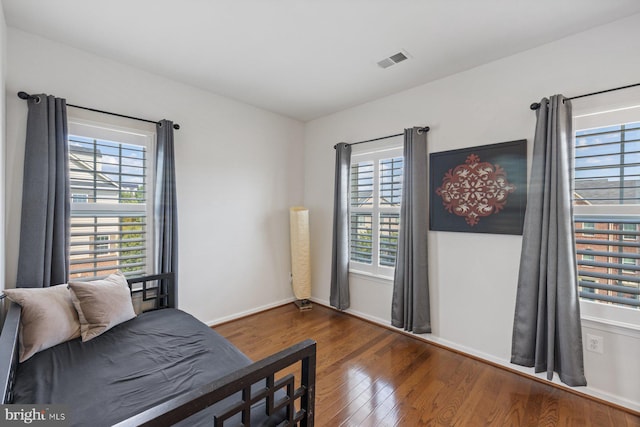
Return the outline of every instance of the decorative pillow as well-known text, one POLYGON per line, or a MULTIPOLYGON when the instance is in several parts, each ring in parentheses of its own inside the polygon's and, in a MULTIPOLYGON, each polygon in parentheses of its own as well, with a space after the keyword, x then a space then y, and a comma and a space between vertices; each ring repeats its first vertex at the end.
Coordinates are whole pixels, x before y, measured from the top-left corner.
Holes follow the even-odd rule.
POLYGON ((104 279, 87 282, 69 282, 73 304, 77 311, 80 323, 82 341, 87 342, 119 324, 136 317, 133 307, 129 288, 126 279, 120 271, 104 279))
POLYGON ((49 348, 66 341, 76 338, 80 336, 80 325, 77 313, 72 302, 71 296, 66 284, 43 288, 31 288, 5 289, 4 293, 9 299, 22 307, 22 311, 19 332, 19 361, 23 362, 39 351, 49 348))

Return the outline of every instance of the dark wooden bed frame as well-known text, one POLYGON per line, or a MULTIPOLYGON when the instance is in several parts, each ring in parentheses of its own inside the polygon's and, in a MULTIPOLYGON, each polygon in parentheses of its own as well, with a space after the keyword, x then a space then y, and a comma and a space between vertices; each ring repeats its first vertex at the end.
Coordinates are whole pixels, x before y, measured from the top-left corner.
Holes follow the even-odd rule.
MULTIPOLYGON (((150 408, 117 424, 117 426, 170 426, 240 391, 240 397, 212 420, 214 426, 224 426, 224 421, 237 414, 241 414, 242 425, 251 426, 251 406, 258 402, 265 401, 266 415, 272 415, 284 409, 286 425, 314 426, 314 416, 316 355, 316 343, 311 340, 305 340, 203 386, 150 408), (301 362, 300 376, 300 386, 296 388, 294 375, 290 374, 276 380, 275 373, 301 362), (252 392, 252 385, 263 380, 266 386, 252 392), (282 389, 284 396, 276 398, 275 392, 282 389)), ((13 388, 18 360, 18 344, 21 307, 15 303, 5 300, 8 310, 0 337, 0 391, 3 404, 12 403, 13 397, 13 388)), ((166 273, 127 280, 132 294, 141 296, 143 303, 154 302, 151 309, 174 308, 174 273, 166 273)))

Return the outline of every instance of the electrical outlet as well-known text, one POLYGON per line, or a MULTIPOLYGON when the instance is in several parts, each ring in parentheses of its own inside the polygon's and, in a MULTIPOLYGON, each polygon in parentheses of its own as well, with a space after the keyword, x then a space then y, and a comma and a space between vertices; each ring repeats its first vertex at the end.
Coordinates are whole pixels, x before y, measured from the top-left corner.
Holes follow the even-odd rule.
POLYGON ((602 354, 604 353, 604 345, 603 338, 604 337, 590 334, 587 334, 587 341, 586 350, 597 353, 602 354))

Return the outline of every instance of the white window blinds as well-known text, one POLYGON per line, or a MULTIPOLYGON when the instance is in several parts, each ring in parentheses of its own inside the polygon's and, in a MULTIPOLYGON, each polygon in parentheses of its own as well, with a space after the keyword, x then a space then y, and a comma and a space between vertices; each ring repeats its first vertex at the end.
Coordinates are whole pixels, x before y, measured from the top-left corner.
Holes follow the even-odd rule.
POLYGON ((574 195, 576 246, 580 292, 581 298, 604 303, 640 308, 640 210, 640 122, 600 127, 576 131, 575 160, 575 191, 574 195))
MULTIPOLYGON (((128 276, 137 276, 148 272, 148 260, 151 243, 151 232, 148 203, 150 187, 149 138, 140 136, 139 143, 132 143, 129 134, 126 142, 99 139, 91 135, 91 128, 82 134, 70 134, 68 140, 69 156, 71 222, 70 259, 70 278, 100 278, 119 270, 128 276)), ((82 131, 88 128, 79 127, 82 131)))
POLYGON ((399 218, 402 189, 403 160, 400 149, 354 155, 351 170, 351 220, 350 224, 351 234, 350 250, 351 270, 389 277, 393 274, 398 245, 399 218))

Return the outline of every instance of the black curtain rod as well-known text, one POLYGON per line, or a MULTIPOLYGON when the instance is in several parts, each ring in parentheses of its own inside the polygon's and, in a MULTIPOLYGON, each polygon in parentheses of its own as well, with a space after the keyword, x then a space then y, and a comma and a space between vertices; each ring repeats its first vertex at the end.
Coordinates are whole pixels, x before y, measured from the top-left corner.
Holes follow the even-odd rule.
MULTIPOLYGON (((400 133, 398 134, 390 135, 372 139, 346 144, 349 145, 356 145, 364 143, 372 142, 376 141, 390 138, 404 135, 404 133, 400 133)), ((418 133, 424 133, 429 131, 430 129, 427 125, 426 127, 418 128, 418 133)), ((334 149, 337 148, 337 145, 334 145, 334 149)))
MULTIPOLYGON (((72 107, 105 114, 119 117, 131 119, 144 122, 157 124, 159 122, 141 118, 120 114, 106 111, 92 108, 86 107, 70 104, 65 104, 69 107, 72 107)), ((18 97, 24 100, 37 98, 36 96, 30 95, 23 91, 18 92, 18 97)), ((173 128, 177 130, 181 128, 179 124, 173 124, 173 128)))
MULTIPOLYGON (((567 99, 571 100, 580 98, 587 97, 600 94, 605 93, 616 91, 633 87, 640 86, 640 83, 635 83, 637 84, 632 84, 620 87, 604 90, 586 94, 576 96, 568 98, 567 99)), ((533 103, 529 106, 531 110, 536 110, 540 107, 540 103, 533 103)))

